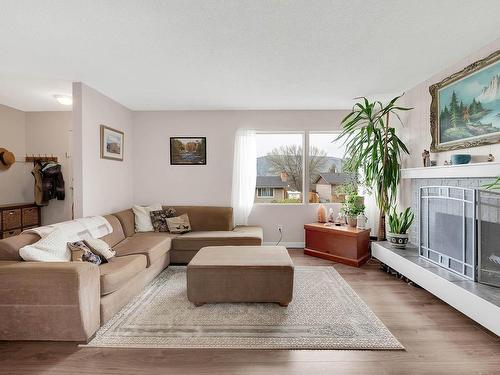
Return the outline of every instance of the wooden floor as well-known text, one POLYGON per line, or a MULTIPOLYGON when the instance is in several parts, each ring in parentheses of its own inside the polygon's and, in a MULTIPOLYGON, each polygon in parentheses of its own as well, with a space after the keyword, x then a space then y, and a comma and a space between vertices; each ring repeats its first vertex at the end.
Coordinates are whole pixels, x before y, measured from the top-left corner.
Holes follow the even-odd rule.
POLYGON ((407 351, 315 351, 211 350, 131 349, 79 348, 73 343, 29 342, 0 342, 0 374, 209 374, 213 375, 234 374, 466 374, 500 374, 500 339, 422 289, 411 286, 379 270, 378 262, 372 261, 358 269, 306 256, 299 250, 289 250, 296 265, 333 265, 405 347, 407 351))

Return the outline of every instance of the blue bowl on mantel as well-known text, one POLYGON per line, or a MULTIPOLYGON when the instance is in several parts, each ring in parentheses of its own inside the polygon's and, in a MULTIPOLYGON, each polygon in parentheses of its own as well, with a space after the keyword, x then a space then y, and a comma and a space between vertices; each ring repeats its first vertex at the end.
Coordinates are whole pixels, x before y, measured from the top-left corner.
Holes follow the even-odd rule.
POLYGON ((452 165, 463 164, 468 164, 471 160, 471 155, 469 154, 453 154, 451 157, 451 159, 452 165))

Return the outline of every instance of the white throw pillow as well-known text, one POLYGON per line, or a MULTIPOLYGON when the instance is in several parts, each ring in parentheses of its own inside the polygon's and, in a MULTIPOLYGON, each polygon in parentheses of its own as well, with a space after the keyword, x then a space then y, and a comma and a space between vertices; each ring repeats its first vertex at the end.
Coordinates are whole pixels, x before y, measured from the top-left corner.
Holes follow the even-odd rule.
POLYGON ((19 249, 20 256, 26 261, 52 262, 71 261, 71 252, 67 245, 68 239, 60 229, 54 229, 54 230, 38 241, 30 245, 25 246, 19 249))
POLYGON ((84 242, 90 249, 93 253, 103 257, 107 259, 109 259, 115 256, 116 252, 113 250, 111 248, 105 241, 100 239, 91 238, 89 239, 85 239, 84 242))
POLYGON ((162 208, 161 204, 155 204, 153 205, 144 207, 142 206, 133 206, 132 209, 134 213, 135 219, 135 232, 150 232, 154 231, 150 215, 150 212, 153 211, 161 210, 162 208))

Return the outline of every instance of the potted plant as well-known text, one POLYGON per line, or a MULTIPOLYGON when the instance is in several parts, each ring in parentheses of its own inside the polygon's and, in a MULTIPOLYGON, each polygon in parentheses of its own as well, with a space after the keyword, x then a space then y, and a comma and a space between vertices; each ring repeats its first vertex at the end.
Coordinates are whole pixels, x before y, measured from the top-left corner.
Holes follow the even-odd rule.
POLYGON ((396 101, 403 95, 393 98, 386 106, 379 101, 370 102, 366 97, 356 98, 361 100, 355 104, 351 112, 341 121, 342 131, 337 140, 343 139, 346 147, 346 163, 343 169, 350 172, 359 173, 364 185, 373 190, 379 210, 379 217, 378 240, 385 240, 385 216, 391 206, 395 203, 397 188, 400 178, 400 170, 401 158, 403 154, 409 154, 409 150, 397 135, 395 128, 389 125, 390 117, 399 119, 399 112, 412 109, 396 105, 396 101))
POLYGON ((390 231, 387 236, 389 241, 393 247, 401 249, 405 248, 408 242, 408 231, 414 219, 414 214, 408 206, 403 212, 397 213, 395 207, 389 215, 389 227, 390 231))
POLYGON ((346 216, 347 220, 349 226, 355 228, 357 225, 357 219, 358 215, 364 213, 365 207, 363 201, 363 197, 358 195, 349 195, 345 197, 345 201, 342 206, 342 214, 346 216))

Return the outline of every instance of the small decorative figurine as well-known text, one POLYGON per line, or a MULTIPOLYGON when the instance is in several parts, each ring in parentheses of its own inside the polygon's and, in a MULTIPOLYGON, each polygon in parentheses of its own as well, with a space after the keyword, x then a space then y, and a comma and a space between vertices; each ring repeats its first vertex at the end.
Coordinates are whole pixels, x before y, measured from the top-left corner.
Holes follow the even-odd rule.
POLYGON ((332 223, 336 222, 335 221, 335 217, 334 212, 332 208, 330 208, 328 213, 327 222, 332 223))
POLYGON ((423 153, 422 154, 423 162, 423 166, 425 167, 429 167, 431 165, 430 160, 430 153, 429 151, 424 149, 423 153))
POLYGON ((490 153, 488 156, 488 162, 493 162, 495 159, 494 155, 490 153))
POLYGON ((317 211, 317 221, 321 223, 325 223, 327 218, 327 214, 326 209, 322 204, 320 204, 317 211))

